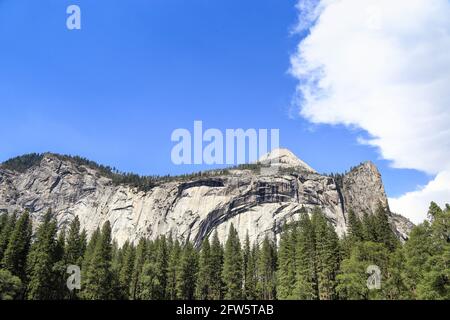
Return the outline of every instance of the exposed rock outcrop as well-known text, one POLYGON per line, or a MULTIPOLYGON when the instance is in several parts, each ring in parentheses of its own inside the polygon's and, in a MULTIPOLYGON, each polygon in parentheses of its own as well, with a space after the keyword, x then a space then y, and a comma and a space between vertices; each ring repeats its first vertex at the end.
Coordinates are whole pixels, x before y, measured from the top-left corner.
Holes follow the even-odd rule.
MULTIPOLYGON (((181 178, 159 183, 149 191, 144 191, 125 185, 118 185, 98 170, 88 165, 80 165, 73 161, 53 154, 46 154, 39 163, 22 172, 13 171, 0 167, 0 211, 6 212, 29 210, 34 220, 39 222, 50 207, 56 216, 60 227, 68 225, 75 216, 79 216, 82 226, 90 234, 107 220, 111 221, 113 236, 121 245, 127 240, 135 241, 142 237, 154 238, 160 235, 170 233, 182 240, 191 239, 198 245, 208 235, 217 230, 221 239, 225 239, 232 222, 243 239, 248 231, 251 241, 260 241, 267 235, 274 237, 279 233, 283 224, 298 219, 302 206, 310 211, 319 206, 336 228, 339 235, 346 233, 348 212, 351 208, 357 213, 367 212, 372 213, 379 202, 388 207, 387 199, 379 172, 371 162, 360 165, 337 182, 334 178, 319 174, 291 153, 283 151, 279 160, 282 165, 276 175, 263 175, 259 169, 235 169, 208 173, 198 178, 186 181, 181 178)), ((406 237, 412 225, 405 217, 392 215, 392 224, 399 236, 406 237)), ((263 161, 272 160, 269 154, 263 161)))

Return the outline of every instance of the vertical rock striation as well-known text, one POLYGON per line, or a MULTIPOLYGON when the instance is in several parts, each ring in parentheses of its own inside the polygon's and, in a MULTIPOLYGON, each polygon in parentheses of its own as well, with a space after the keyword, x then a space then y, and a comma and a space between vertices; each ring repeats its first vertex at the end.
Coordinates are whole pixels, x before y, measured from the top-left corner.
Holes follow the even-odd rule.
MULTIPOLYGON (((265 236, 277 237, 283 225, 298 219, 300 210, 304 208, 311 212, 314 208, 321 208, 330 221, 334 224, 339 235, 343 235, 347 228, 347 213, 351 209, 360 214, 364 212, 373 213, 378 203, 382 203, 388 209, 388 203, 380 174, 374 164, 367 162, 353 169, 339 180, 318 173, 285 149, 281 149, 276 158, 280 171, 274 175, 263 175, 256 164, 252 169, 232 169, 225 171, 213 171, 187 181, 181 178, 159 183, 148 191, 143 191, 125 184, 117 184, 109 177, 93 166, 78 163, 70 158, 46 153, 38 163, 22 171, 9 170, 4 166, 0 166, 0 212, 8 212, 29 210, 33 219, 39 223, 48 209, 52 208, 60 227, 68 225, 76 215, 89 235, 107 220, 111 222, 113 237, 121 244, 127 240, 136 241, 141 237, 154 238, 158 236, 171 234, 181 240, 191 240, 198 244, 216 229, 224 241, 232 222, 243 239, 248 232, 251 240, 260 242, 265 236)), ((394 228, 399 236, 405 238, 413 225, 405 218, 398 215, 392 215, 391 219, 394 228)), ((263 161, 274 160, 270 153, 263 161)))

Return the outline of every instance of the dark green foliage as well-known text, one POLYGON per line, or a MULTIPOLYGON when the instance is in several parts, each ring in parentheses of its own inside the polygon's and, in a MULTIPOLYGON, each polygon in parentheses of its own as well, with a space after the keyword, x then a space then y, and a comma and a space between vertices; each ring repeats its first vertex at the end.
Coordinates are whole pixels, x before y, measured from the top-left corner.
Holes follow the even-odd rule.
POLYGON ((224 295, 224 290, 223 292, 224 285, 222 277, 222 273, 224 261, 224 250, 220 242, 217 231, 213 234, 213 239, 211 245, 211 267, 212 265, 211 274, 211 284, 210 288, 211 292, 211 298, 214 300, 218 300, 223 299, 224 295))
POLYGON ((448 236, 450 229, 450 212, 447 205, 445 211, 439 208, 432 202, 429 213, 432 223, 426 222, 414 228, 410 235, 409 241, 405 244, 404 249, 406 272, 406 283, 408 287, 413 294, 413 298, 424 299, 450 299, 450 242, 448 236))
POLYGON ((446 203, 446 207, 443 211, 436 203, 432 202, 429 210, 428 215, 432 224, 432 229, 434 238, 433 240, 436 244, 440 244, 440 246, 444 246, 445 244, 450 242, 450 205, 446 203))
POLYGON ((244 246, 243 253, 243 298, 247 300, 253 300, 257 299, 257 265, 258 253, 256 244, 252 249, 248 234, 247 234, 244 246))
POLYGON ((211 256, 211 249, 209 239, 204 239, 201 249, 199 261, 199 270, 197 279, 196 290, 196 299, 201 300, 212 300, 213 298, 211 290, 212 278, 212 274, 213 268, 211 256))
POLYGON ((0 213, 0 235, 1 235, 4 228, 8 223, 8 221, 9 217, 7 213, 0 213))
POLYGON ((388 249, 392 251, 400 244, 396 236, 392 230, 391 226, 389 222, 388 210, 384 208, 381 204, 379 204, 374 217, 375 229, 376 238, 376 242, 385 244, 388 249))
POLYGON ((168 299, 173 300, 177 300, 177 281, 179 269, 179 265, 181 258, 181 247, 179 242, 180 241, 176 240, 171 242, 169 249, 170 252, 169 257, 168 275, 167 290, 166 288, 168 299))
POLYGON ((112 268, 112 254, 111 231, 110 223, 107 221, 103 226, 101 231, 94 243, 92 244, 93 250, 85 271, 83 279, 82 298, 90 300, 106 300, 115 298, 114 294, 115 290, 114 276, 112 268))
POLYGON ((0 300, 14 300, 19 298, 22 291, 22 284, 20 279, 7 270, 0 269, 0 300))
POLYGON ((147 244, 145 239, 141 239, 136 249, 136 254, 135 254, 133 270, 131 277, 130 292, 130 299, 135 300, 140 300, 141 290, 140 279, 143 269, 147 253, 147 244))
POLYGON ((431 202, 428 213, 428 218, 432 221, 443 214, 443 210, 434 202, 431 202))
POLYGON ((161 236, 157 241, 156 248, 156 253, 155 258, 158 271, 157 278, 160 285, 160 289, 158 297, 160 299, 168 299, 167 287, 168 281, 169 256, 170 252, 169 251, 169 247, 167 238, 165 236, 161 236))
POLYGON ((241 246, 238 234, 233 225, 231 224, 229 232, 227 241, 225 245, 224 256, 224 263, 222 275, 223 280, 224 284, 224 298, 228 300, 237 300, 242 299, 242 289, 243 281, 242 264, 243 266, 242 257, 241 246))
POLYGON ((176 289, 177 299, 182 300, 193 300, 195 296, 195 292, 197 280, 198 264, 198 254, 192 243, 188 241, 183 248, 182 251, 181 259, 178 265, 177 275, 176 280, 176 289))
POLYGON ((415 227, 404 245, 396 239, 390 226, 388 213, 381 205, 374 214, 365 214, 361 222, 355 213, 350 212, 348 235, 339 240, 333 226, 322 212, 316 208, 310 215, 302 208, 297 222, 284 226, 278 249, 274 240, 266 237, 262 243, 251 243, 248 234, 242 247, 236 230, 232 224, 224 249, 215 231, 210 242, 207 238, 198 251, 189 240, 182 245, 171 237, 161 237, 154 240, 141 239, 136 247, 128 241, 121 247, 111 239, 111 228, 109 222, 93 233, 87 244, 85 231, 80 231, 79 218, 74 218, 67 231, 63 228, 57 233, 56 221, 49 210, 32 239, 29 213, 0 216, 0 247, 2 255, 0 273, 0 299, 29 299, 33 300, 70 299, 108 300, 113 299, 174 299, 188 300, 196 298, 209 300, 228 299, 266 300, 277 299, 327 300, 332 299, 417 299, 450 300, 450 205, 442 209, 432 202, 429 212, 429 220, 415 227), (69 264, 82 265, 82 287, 81 292, 66 289, 66 269, 69 264), (368 289, 368 266, 378 266, 381 273, 381 289, 368 289))
POLYGON ((4 214, 2 217, 2 229, 0 235, 0 262, 2 261, 5 252, 9 243, 10 237, 15 227, 15 222, 16 224, 17 216, 15 212, 14 214, 10 215, 4 214))
POLYGON ((26 263, 29 252, 32 233, 32 224, 28 212, 26 212, 20 216, 15 225, 13 230, 10 235, 8 244, 1 262, 1 267, 11 272, 15 276, 19 277, 24 284, 26 281, 26 263))
POLYGON ((168 254, 167 241, 165 237, 160 237, 154 242, 150 242, 147 247, 148 247, 146 258, 142 269, 142 273, 140 277, 140 299, 145 300, 162 300, 167 299, 168 268, 169 256, 168 254))
POLYGON ((157 276, 158 272, 156 265, 153 261, 148 261, 144 264, 140 280, 141 291, 140 296, 140 300, 154 300, 161 299, 160 296, 161 285, 159 281, 157 276))
POLYGON ((353 241, 360 241, 364 240, 364 230, 363 225, 361 221, 358 216, 357 216, 353 210, 350 210, 348 216, 348 234, 352 242, 353 241))
POLYGON ((377 240, 377 235, 376 224, 374 215, 370 215, 366 212, 365 212, 362 219, 364 239, 365 241, 369 241, 376 242, 377 240))
POLYGON ((85 272, 89 267, 97 242, 99 239, 101 235, 100 230, 98 227, 92 234, 90 239, 87 245, 86 246, 85 253, 83 259, 82 265, 83 277, 84 279, 85 273, 84 275, 85 272))
POLYGON ((404 251, 402 247, 398 247, 395 251, 390 253, 389 258, 386 277, 382 289, 384 298, 391 300, 400 300, 411 299, 412 295, 409 291, 406 282, 405 264, 405 260, 404 251))
POLYGON ((1 167, 8 170, 15 171, 22 173, 29 169, 30 168, 39 164, 42 160, 45 154, 41 154, 33 153, 13 158, 6 161, 1 164, 1 167))
MULTIPOLYGON (((75 265, 81 268, 83 265, 83 261, 86 249, 87 243, 85 229, 80 234, 80 222, 78 217, 76 216, 69 226, 69 230, 66 238, 66 242, 64 250, 64 254, 62 270, 63 271, 61 276, 63 280, 62 283, 63 289, 65 292, 64 287, 65 283, 64 279, 67 275, 66 271, 63 269, 70 265, 75 265)), ((69 299, 77 299, 79 295, 79 291, 75 289, 73 292, 67 293, 69 299)))
POLYGON ((336 283, 335 278, 339 269, 340 262, 338 237, 333 226, 329 223, 324 215, 319 211, 317 210, 313 212, 312 221, 315 233, 315 265, 317 277, 318 292, 320 300, 331 300, 335 298, 335 289, 336 283))
POLYGON ((272 300, 276 298, 276 277, 277 255, 275 244, 271 241, 266 236, 262 244, 257 263, 258 280, 257 285, 257 290, 259 299, 266 300, 272 300))
POLYGON ((349 259, 343 259, 341 266, 340 272, 337 278, 337 285, 336 290, 339 298, 343 300, 367 300, 369 295, 369 290, 367 286, 367 279, 368 275, 366 273, 367 264, 363 261, 360 261, 358 257, 357 258, 357 253, 353 252, 349 259))
POLYGON ((370 275, 366 273, 368 266, 378 266, 382 272, 381 276, 382 276, 381 280, 385 281, 387 277, 387 270, 389 258, 389 251, 387 247, 381 243, 367 242, 358 242, 354 247, 350 258, 343 260, 341 267, 340 273, 337 277, 337 291, 340 299, 359 300, 372 298, 375 299, 382 299, 382 292, 376 290, 370 291, 367 285, 367 280, 370 275))
POLYGON ((36 241, 32 244, 31 251, 28 257, 27 268, 27 272, 29 279, 27 291, 27 298, 31 300, 45 300, 56 299, 58 296, 59 283, 57 283, 59 279, 54 271, 54 266, 58 260, 57 253, 57 227, 56 222, 50 210, 45 216, 43 221, 37 230, 36 241))
POLYGON ((80 231, 80 222, 78 217, 75 217, 71 224, 70 223, 69 230, 67 236, 67 240, 65 254, 65 260, 67 264, 82 266, 83 257, 86 249, 86 238, 80 231))
POLYGON ((119 287, 118 290, 118 299, 125 300, 129 299, 130 290, 130 286, 132 281, 132 277, 136 251, 134 246, 128 242, 126 242, 122 249, 122 263, 119 267, 118 282, 119 287))
POLYGON ((55 299, 62 300, 66 298, 70 298, 71 296, 66 286, 66 277, 67 263, 65 259, 65 253, 66 239, 65 241, 66 235, 65 228, 63 228, 58 235, 55 252, 55 263, 53 267, 53 271, 55 279, 55 299))
POLYGON ((296 238, 295 261, 295 266, 296 280, 293 295, 294 299, 309 300, 313 300, 318 299, 317 270, 316 262, 315 245, 316 238, 313 224, 309 217, 309 215, 303 210, 301 214, 297 230, 298 233, 296 238))
POLYGON ((278 256, 277 287, 277 295, 278 299, 283 300, 287 300, 294 299, 294 292, 296 280, 296 260, 297 230, 295 229, 287 228, 283 233, 281 237, 278 256))
MULTIPOLYGON (((393 231, 389 221, 389 214, 388 210, 379 202, 375 213, 370 215, 365 212, 362 220, 363 240, 368 241, 385 244, 389 249, 390 251, 394 251, 399 245, 399 242, 394 232, 393 231)), ((351 228, 348 232, 352 233, 351 228)))
POLYGON ((429 258, 426 265, 425 272, 422 279, 417 286, 417 298, 431 300, 450 300, 450 244, 445 244, 443 251, 429 258))

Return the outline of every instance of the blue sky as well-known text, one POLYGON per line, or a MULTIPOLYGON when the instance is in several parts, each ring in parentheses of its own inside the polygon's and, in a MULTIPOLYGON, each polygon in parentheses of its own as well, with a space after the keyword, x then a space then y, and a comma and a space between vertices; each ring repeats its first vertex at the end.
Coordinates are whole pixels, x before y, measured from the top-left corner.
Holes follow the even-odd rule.
POLYGON ((1 127, 0 161, 25 153, 46 151, 78 155, 128 171, 144 174, 174 174, 205 169, 205 166, 174 166, 169 155, 174 144, 170 140, 172 130, 179 128, 192 129, 194 120, 202 120, 205 128, 280 128, 281 145, 290 149, 319 172, 341 172, 365 160, 373 160, 381 170, 390 197, 396 197, 427 183, 432 177, 417 170, 390 168, 388 161, 382 160, 376 148, 358 144, 357 137, 369 137, 363 129, 350 129, 342 125, 313 124, 301 116, 292 104, 298 82, 289 72, 291 55, 295 52, 302 35, 290 34, 299 19, 295 1, 263 0, 184 0, 73 1, 57 0, 30 1, 20 0, 0 0, 0 109, 2 116, 1 127), (66 7, 71 4, 79 4, 82 11, 82 31, 69 31, 66 27, 66 7))

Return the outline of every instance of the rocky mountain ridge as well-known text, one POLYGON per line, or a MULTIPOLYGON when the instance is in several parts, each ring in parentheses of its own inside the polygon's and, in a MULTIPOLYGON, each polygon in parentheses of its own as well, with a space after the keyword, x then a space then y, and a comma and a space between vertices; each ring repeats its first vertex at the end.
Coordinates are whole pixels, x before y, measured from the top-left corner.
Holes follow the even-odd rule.
MULTIPOLYGON (((34 159, 30 166, 21 166, 19 171, 7 165, 0 166, 0 212, 8 212, 29 210, 33 219, 37 222, 41 221, 45 212, 51 208, 56 217, 60 228, 68 225, 75 216, 79 217, 82 226, 90 234, 107 220, 111 222, 113 237, 121 244, 128 240, 135 242, 142 237, 155 239, 158 235, 171 234, 181 240, 192 240, 198 245, 207 236, 216 230, 224 241, 232 222, 242 239, 248 234, 251 240, 260 242, 265 236, 276 237, 284 224, 298 219, 300 210, 304 208, 310 211, 317 207, 321 208, 341 236, 346 233, 348 212, 352 209, 361 216, 364 212, 373 213, 379 202, 388 209, 388 202, 380 175, 375 165, 370 162, 363 163, 338 179, 318 173, 285 148, 277 151, 276 162, 280 164, 278 173, 267 174, 256 164, 223 170, 212 171, 197 175, 158 180, 148 188, 144 189, 125 183, 114 182, 114 175, 105 174, 104 167, 93 166, 88 162, 76 161, 72 158, 48 153, 34 159)), ((393 228, 401 238, 406 238, 413 224, 400 215, 390 214, 393 228)), ((261 158, 261 163, 274 161, 273 153, 261 158)))

